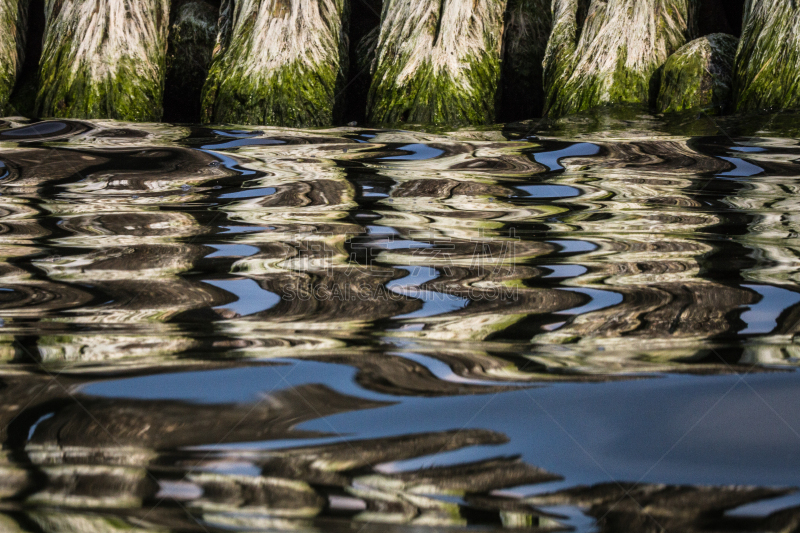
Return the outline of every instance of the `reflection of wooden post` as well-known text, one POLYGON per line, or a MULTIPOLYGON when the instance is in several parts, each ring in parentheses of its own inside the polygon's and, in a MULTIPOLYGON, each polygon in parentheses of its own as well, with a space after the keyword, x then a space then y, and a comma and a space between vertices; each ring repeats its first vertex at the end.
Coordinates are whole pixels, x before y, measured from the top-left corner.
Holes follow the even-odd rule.
POLYGON ((689 32, 689 0, 592 0, 587 9, 588 0, 553 0, 554 26, 545 59, 546 112, 552 117, 583 111, 605 104, 622 104, 647 105, 658 77, 654 75, 672 53, 685 43, 689 32))
POLYGON ((47 117, 95 118, 109 118, 125 120, 156 121, 161 118, 169 5, 169 0, 46 0, 46 29, 40 71, 40 87, 37 99, 37 108, 40 115, 47 117))
POLYGON ((380 123, 404 122, 454 124, 485 124, 495 121, 495 102, 500 73, 500 50, 505 0, 387 0, 383 7, 380 35, 372 68, 373 77, 368 106, 368 120, 380 123))
MULTIPOLYGON (((791 493, 792 489, 733 486, 691 486, 659 485, 616 482, 589 486, 580 486, 553 493, 533 496, 525 500, 532 505, 541 506, 569 505, 587 509, 586 514, 599 520, 603 525, 602 531, 625 531, 631 533, 642 533, 656 530, 667 531, 707 531, 723 529, 723 524, 732 520, 725 512, 748 504, 781 496, 791 493)), ((779 531, 797 526, 797 511, 787 508, 767 516, 761 516, 745 519, 742 530, 753 531, 779 531)))
POLYGON ((346 33, 347 0, 225 0, 222 9, 222 21, 217 47, 203 94, 203 121, 292 126, 329 126, 334 121, 334 110, 344 82, 348 55, 346 33))
POLYGON ((734 87, 736 111, 741 112, 776 109, 800 109, 800 77, 797 72, 800 67, 800 3, 783 0, 747 0, 745 5, 744 26, 735 64, 734 87))
POLYGON ((6 105, 13 89, 17 77, 20 72, 24 58, 25 38, 25 30, 28 0, 0 0, 0 109, 6 105))

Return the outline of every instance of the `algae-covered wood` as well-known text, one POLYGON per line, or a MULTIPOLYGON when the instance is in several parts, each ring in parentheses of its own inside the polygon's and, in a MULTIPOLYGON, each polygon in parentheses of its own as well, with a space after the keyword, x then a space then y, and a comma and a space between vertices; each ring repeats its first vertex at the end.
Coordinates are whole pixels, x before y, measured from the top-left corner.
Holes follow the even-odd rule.
POLYGON ((37 98, 38 113, 42 116, 80 118, 107 118, 136 121, 156 121, 161 118, 169 8, 169 0, 46 0, 46 26, 42 57, 40 64, 40 86, 37 98))
POLYGON ((500 119, 505 120, 519 120, 541 115, 544 103, 543 80, 543 69, 542 65, 552 25, 550 0, 509 0, 506 11, 503 44, 501 86, 502 93, 500 119))
POLYGON ((690 0, 591 0, 553 0, 553 28, 545 59, 546 108, 549 116, 556 117, 608 104, 648 105, 657 87, 657 72, 671 54, 685 44, 690 32, 690 0))
POLYGON ((0 0, 0 109, 7 104, 24 61, 26 16, 28 4, 28 0, 0 0))
POLYGON ((746 0, 743 31, 736 58, 734 78, 734 95, 737 112, 743 112, 761 110, 800 109, 800 3, 796 0, 746 0))
POLYGON ((222 21, 216 50, 203 92, 203 121, 290 126, 324 126, 333 123, 343 88, 348 59, 346 31, 347 0, 225 0, 222 9, 222 21))
POLYGON ((732 72, 738 41, 735 36, 717 33, 694 40, 680 49, 667 60, 661 77, 662 81, 657 103, 657 110, 664 113, 685 111, 695 109, 704 109, 714 112, 722 112, 730 103, 732 84, 732 72))
POLYGON ((383 7, 380 34, 372 68, 372 78, 368 107, 368 119, 377 123, 403 122, 445 124, 486 124, 495 120, 497 90, 500 74, 500 56, 505 0, 386 0, 383 7))

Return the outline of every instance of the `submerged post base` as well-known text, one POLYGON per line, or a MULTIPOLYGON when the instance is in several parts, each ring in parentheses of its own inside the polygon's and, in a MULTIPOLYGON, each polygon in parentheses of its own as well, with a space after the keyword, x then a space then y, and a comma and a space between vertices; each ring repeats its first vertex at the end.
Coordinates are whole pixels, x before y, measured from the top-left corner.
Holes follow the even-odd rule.
POLYGON ((671 56, 665 64, 657 104, 658 111, 664 113, 680 112, 696 109, 704 109, 717 113, 725 109, 730 103, 732 80, 732 72, 738 39, 731 35, 717 33, 690 42, 671 56))

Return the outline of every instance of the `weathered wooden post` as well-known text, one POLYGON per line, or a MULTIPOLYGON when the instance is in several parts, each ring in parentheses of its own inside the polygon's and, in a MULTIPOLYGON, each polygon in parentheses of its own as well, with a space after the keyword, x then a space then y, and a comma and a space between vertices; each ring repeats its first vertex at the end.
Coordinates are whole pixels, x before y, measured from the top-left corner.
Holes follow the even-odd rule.
POLYGON ((461 124, 485 124, 495 121, 496 97, 500 74, 501 37, 506 0, 385 0, 383 7, 380 33, 372 67, 372 81, 368 105, 368 120, 378 123, 412 122, 456 125, 461 124))
POLYGON ((46 22, 45 37, 39 73, 40 86, 37 97, 38 114, 45 117, 108 118, 137 121, 157 121, 161 119, 169 4, 169 0, 46 0, 46 22))
POLYGON ((553 0, 553 29, 545 59, 545 75, 546 105, 548 116, 557 117, 608 104, 648 105, 658 88, 656 73, 670 55, 684 44, 691 32, 689 26, 691 0, 590 0, 553 0))
POLYGON ((324 126, 332 123, 339 104, 337 100, 343 90, 348 58, 346 23, 347 0, 223 0, 222 21, 216 50, 203 92, 203 121, 291 126, 324 126))
POLYGON ((25 31, 28 0, 0 0, 0 109, 5 107, 13 90, 17 77, 21 70, 24 59, 25 41, 25 31))
POLYGON ((734 90, 735 108, 737 112, 763 110, 800 109, 800 3, 796 0, 747 0, 745 5, 744 24, 734 70, 734 90))

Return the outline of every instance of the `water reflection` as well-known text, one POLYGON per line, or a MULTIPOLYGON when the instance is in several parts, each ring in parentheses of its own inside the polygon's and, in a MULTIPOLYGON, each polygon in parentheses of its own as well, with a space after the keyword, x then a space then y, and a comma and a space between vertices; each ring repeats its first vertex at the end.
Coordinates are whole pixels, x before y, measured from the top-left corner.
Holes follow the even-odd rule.
POLYGON ((0 135, 0 351, 3 527, 9 531, 224 530, 389 531, 414 526, 650 531, 659 529, 760 531, 794 528, 798 520, 796 369, 800 353, 794 341, 800 312, 796 200, 800 147, 793 139, 751 136, 522 137, 497 131, 437 133, 373 130, 242 130, 65 121, 30 124, 8 122, 0 135))

